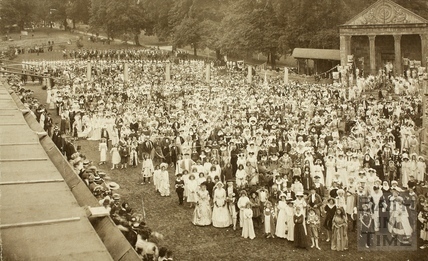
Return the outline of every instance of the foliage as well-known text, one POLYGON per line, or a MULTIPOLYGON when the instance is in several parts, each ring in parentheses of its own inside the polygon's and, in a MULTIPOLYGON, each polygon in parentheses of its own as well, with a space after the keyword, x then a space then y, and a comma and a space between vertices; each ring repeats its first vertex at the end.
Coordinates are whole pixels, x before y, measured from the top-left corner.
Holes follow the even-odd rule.
POLYGON ((75 23, 78 22, 88 23, 89 22, 90 14, 90 7, 91 1, 85 0, 69 0, 66 6, 66 12, 67 18, 71 19, 73 22, 73 27, 75 27, 75 23))
MULTIPOLYGON (((375 2, 376 0, 215 0, 30 0, 2 0, 0 12, 2 27, 16 25, 23 29, 25 25, 41 22, 48 24, 58 21, 66 27, 66 19, 71 19, 73 23, 80 22, 89 23, 91 32, 98 33, 105 32, 110 39, 114 37, 131 38, 138 44, 139 35, 143 30, 146 35, 156 35, 160 41, 169 41, 174 47, 193 46, 195 55, 198 49, 209 48, 216 51, 218 58, 227 55, 247 56, 256 52, 265 54, 272 66, 281 55, 289 55, 295 47, 326 48, 339 48, 339 26, 375 2)), ((426 0, 394 0, 395 2, 428 19, 428 4, 426 0)))
POLYGON ((134 0, 123 0, 119 1, 115 0, 91 0, 90 17, 91 15, 89 22, 92 27, 106 32, 108 37, 111 38, 122 35, 132 34, 137 45, 139 44, 138 39, 141 30, 145 29, 147 23, 145 17, 145 12, 144 7, 134 0))
POLYGON ((35 7, 35 3, 33 1, 23 0, 1 0, 1 7, 0 11, 1 21, 2 27, 15 25, 18 25, 21 30, 23 30, 25 26, 30 24, 34 20, 34 16, 33 11, 35 7))
POLYGON ((84 46, 81 40, 80 39, 76 41, 76 46, 78 49, 82 49, 84 46))
POLYGON ((148 10, 146 18, 147 20, 146 29, 145 31, 146 35, 155 35, 162 41, 171 39, 172 31, 170 25, 170 11, 173 4, 175 0, 145 0, 142 4, 145 10, 148 10))

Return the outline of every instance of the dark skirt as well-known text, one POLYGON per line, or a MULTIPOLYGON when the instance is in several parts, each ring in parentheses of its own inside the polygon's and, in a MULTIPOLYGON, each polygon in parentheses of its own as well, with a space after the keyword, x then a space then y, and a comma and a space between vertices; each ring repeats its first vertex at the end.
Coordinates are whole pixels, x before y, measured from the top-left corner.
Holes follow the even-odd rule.
POLYGON ((294 243, 295 247, 300 248, 306 248, 307 246, 307 236, 306 236, 304 227, 302 223, 296 223, 294 229, 294 243))
POLYGON ((121 164, 127 164, 129 160, 129 156, 121 156, 121 164))
POLYGON ((328 231, 332 231, 332 218, 328 216, 325 218, 324 225, 323 223, 324 228, 328 230, 328 231))

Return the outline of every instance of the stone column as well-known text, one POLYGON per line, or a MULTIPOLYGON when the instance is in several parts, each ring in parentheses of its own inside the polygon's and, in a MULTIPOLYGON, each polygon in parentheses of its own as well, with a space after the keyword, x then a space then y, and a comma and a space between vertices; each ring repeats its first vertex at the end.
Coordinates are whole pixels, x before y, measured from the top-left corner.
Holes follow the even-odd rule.
POLYGON ((346 52, 347 56, 352 54, 351 43, 352 36, 345 36, 346 50, 346 52))
POLYGON ((252 82, 252 67, 250 64, 248 67, 247 79, 247 83, 251 84, 252 82))
POLYGON ((343 35, 341 36, 340 37, 340 50, 341 66, 346 66, 348 62, 348 54, 349 56, 352 52, 351 47, 351 37, 353 36, 347 35, 343 35))
POLYGON ((287 67, 284 67, 284 84, 288 84, 289 83, 289 79, 288 75, 289 77, 289 72, 287 67))
POLYGON ((170 63, 167 63, 166 65, 165 76, 165 80, 166 82, 170 82, 171 80, 171 67, 170 63))
POLYGON ((340 52, 341 66, 345 66, 347 63, 347 53, 348 55, 347 48, 347 36, 343 35, 341 35, 340 38, 340 52))
POLYGON ((89 82, 91 79, 91 77, 92 69, 90 61, 87 65, 87 77, 86 77, 89 82))
POLYGON ((396 75, 401 75, 403 72, 402 67, 402 63, 401 44, 401 35, 393 35, 394 39, 395 60, 394 69, 396 75))
POLYGON ((209 83, 211 79, 210 70, 210 64, 208 64, 206 65, 205 80, 208 84, 209 83))
POLYGON ((375 41, 376 35, 369 35, 369 40, 370 58, 370 72, 372 75, 376 75, 376 60, 375 45, 375 41))
POLYGON ((128 63, 125 63, 124 66, 124 81, 127 82, 128 82, 129 78, 129 72, 128 63))
POLYGON ((421 41, 421 58, 422 66, 425 67, 428 65, 427 63, 428 51, 428 34, 422 34, 420 35, 421 41))

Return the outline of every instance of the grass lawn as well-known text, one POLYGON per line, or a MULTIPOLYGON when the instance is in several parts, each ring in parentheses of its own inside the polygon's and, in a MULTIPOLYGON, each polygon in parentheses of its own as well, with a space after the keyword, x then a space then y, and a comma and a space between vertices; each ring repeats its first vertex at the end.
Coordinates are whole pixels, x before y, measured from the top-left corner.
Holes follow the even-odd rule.
MULTIPOLYGON (((392 248, 388 251, 379 251, 373 252, 357 250, 357 233, 349 231, 349 250, 344 252, 338 252, 330 250, 330 243, 325 242, 326 234, 321 234, 321 251, 314 249, 307 250, 295 249, 293 244, 281 239, 263 239, 263 228, 256 228, 256 236, 254 240, 240 238, 240 230, 234 231, 230 229, 219 229, 212 227, 196 227, 191 222, 194 211, 185 206, 179 206, 175 192, 171 188, 171 197, 162 197, 155 192, 153 184, 140 185, 140 167, 123 170, 110 170, 111 164, 98 167, 107 173, 113 181, 117 182, 121 187, 117 192, 138 212, 142 211, 142 200, 144 200, 144 207, 146 214, 147 224, 155 231, 162 233, 165 237, 161 245, 165 246, 173 251, 175 260, 300 260, 389 260, 413 260, 417 261, 428 260, 428 250, 408 251, 396 251, 392 248)), ((81 145, 83 154, 97 165, 99 160, 98 143, 94 141, 78 140, 75 145, 81 145)), ((25 88, 32 89, 39 100, 43 103, 46 99, 46 91, 42 90, 41 86, 30 82, 25 88)), ((78 36, 65 32, 55 32, 60 40, 78 36)), ((31 60, 33 54, 27 54, 30 56, 24 59, 18 55, 17 61, 26 60, 31 60)), ((56 123, 60 121, 55 111, 51 111, 56 123)), ((171 170, 170 179, 173 188, 175 178, 171 170)), ((48 54, 41 54, 38 58, 48 60, 48 54)), ((114 44, 109 48, 120 48, 124 45, 114 44)), ((96 43, 93 48, 103 47, 101 43, 96 43)), ((85 40, 85 46, 90 43, 85 40)), ((61 42, 55 38, 54 42, 61 42)), ((46 42, 49 38, 44 38, 46 42)))

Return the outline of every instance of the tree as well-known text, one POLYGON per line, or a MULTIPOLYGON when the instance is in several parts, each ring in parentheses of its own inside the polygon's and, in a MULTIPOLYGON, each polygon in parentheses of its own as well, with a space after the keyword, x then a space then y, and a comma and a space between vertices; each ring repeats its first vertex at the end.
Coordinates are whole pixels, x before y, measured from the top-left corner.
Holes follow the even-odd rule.
POLYGON ((173 41, 174 45, 179 46, 191 45, 192 46, 194 51, 194 55, 197 56, 197 52, 198 44, 200 43, 201 39, 200 29, 201 25, 200 24, 196 19, 188 17, 187 17, 181 21, 179 25, 174 28, 174 39, 173 41))
POLYGON ((229 8, 229 12, 222 21, 223 35, 221 42, 221 47, 224 52, 228 54, 243 56, 248 56, 255 52, 261 52, 267 55, 269 63, 274 67, 280 50, 281 50, 279 41, 281 39, 281 31, 277 13, 276 14, 275 2, 268 0, 238 0, 229 8))
POLYGON ((170 40, 172 36, 172 29, 170 25, 170 11, 173 5, 174 0, 146 0, 142 3, 146 11, 147 9, 146 16, 146 24, 145 33, 148 35, 155 35, 162 41, 170 40))
POLYGON ((33 12, 36 4, 32 1, 22 0, 2 0, 1 3, 0 14, 3 27, 6 26, 12 26, 16 24, 22 30, 24 30, 25 25, 29 25, 33 22, 34 14, 33 12))
POLYGON ((66 10, 66 6, 67 2, 63 0, 47 0, 43 1, 48 3, 44 6, 49 10, 48 19, 49 22, 60 22, 65 30, 66 30, 70 29, 68 27, 66 10))
POLYGON ((90 7, 91 1, 85 0, 69 0, 66 6, 66 14, 68 18, 72 20, 73 25, 73 29, 75 29, 75 23, 78 22, 88 23, 90 18, 90 7))
POLYGON ((91 4, 90 13, 91 17, 89 21, 90 25, 96 30, 101 30, 107 33, 107 37, 111 39, 119 35, 124 35, 133 34, 135 43, 139 46, 139 37, 141 30, 145 29, 147 23, 145 17, 144 7, 134 0, 123 0, 119 1, 115 0, 92 0, 91 4))
POLYGON ((218 57, 220 57, 220 51, 218 42, 221 23, 224 15, 223 9, 229 1, 223 0, 176 0, 168 13, 168 26, 174 47, 190 45, 193 47, 194 53, 197 56, 197 48, 203 48, 208 47, 216 51, 218 57))

